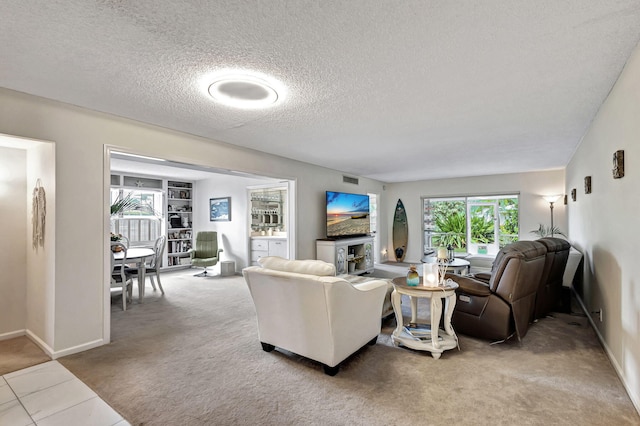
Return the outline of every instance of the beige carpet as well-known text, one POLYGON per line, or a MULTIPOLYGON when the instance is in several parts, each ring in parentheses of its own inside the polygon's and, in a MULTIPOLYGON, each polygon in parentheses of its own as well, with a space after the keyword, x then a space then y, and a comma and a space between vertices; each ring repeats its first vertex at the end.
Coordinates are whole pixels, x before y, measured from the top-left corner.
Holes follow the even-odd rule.
POLYGON ((6 340, 0 341, 0 376, 4 375, 11 372, 49 361, 51 360, 35 343, 25 336, 22 336, 6 340))
POLYGON ((640 418, 584 317, 558 314, 556 318, 543 319, 533 326, 521 345, 514 341, 491 346, 487 342, 460 336, 460 350, 446 351, 439 360, 434 360, 429 353, 397 348, 390 343, 390 334, 395 324, 393 318, 386 321, 377 344, 365 348, 344 363, 337 377, 326 376, 318 363, 279 351, 263 352, 257 338, 254 309, 242 277, 193 278, 193 271, 179 271, 162 275, 166 296, 162 297, 147 287, 148 298, 143 305, 135 304, 124 313, 116 303, 112 308, 112 344, 58 360, 86 383, 133 425, 506 425, 639 425, 640 418))

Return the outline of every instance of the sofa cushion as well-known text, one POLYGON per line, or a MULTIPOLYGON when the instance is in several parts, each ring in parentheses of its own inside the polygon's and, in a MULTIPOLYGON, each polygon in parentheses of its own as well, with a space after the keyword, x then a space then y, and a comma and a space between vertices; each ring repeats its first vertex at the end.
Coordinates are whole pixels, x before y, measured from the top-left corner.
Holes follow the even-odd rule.
POLYGON ((290 272, 308 275, 323 276, 336 276, 336 269, 334 265, 320 260, 290 260, 275 256, 267 256, 259 258, 258 262, 261 267, 268 269, 285 272, 290 272))

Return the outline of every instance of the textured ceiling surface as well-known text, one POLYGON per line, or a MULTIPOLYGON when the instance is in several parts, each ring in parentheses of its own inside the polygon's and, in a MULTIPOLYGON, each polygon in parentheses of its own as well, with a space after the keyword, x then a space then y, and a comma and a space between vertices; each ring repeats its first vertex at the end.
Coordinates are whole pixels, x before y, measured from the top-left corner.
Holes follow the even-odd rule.
POLYGON ((507 0, 468 1, 400 0, 377 2, 366 0, 332 1, 277 0, 255 1, 48 0, 2 0, 0 8, 0 86, 213 139, 388 182, 504 173, 565 167, 640 38, 640 0, 534 0, 526 2, 507 0), (282 102, 266 110, 239 110, 213 103, 206 90, 212 75, 224 69, 250 70, 275 77, 287 88, 282 102))

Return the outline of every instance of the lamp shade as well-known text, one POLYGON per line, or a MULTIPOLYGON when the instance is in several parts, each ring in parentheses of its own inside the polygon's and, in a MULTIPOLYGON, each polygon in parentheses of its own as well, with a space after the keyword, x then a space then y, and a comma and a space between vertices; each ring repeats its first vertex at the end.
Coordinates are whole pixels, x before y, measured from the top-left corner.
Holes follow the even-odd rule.
POLYGON ((547 202, 552 203, 556 202, 560 197, 560 195, 546 195, 548 196, 543 196, 543 197, 547 202))

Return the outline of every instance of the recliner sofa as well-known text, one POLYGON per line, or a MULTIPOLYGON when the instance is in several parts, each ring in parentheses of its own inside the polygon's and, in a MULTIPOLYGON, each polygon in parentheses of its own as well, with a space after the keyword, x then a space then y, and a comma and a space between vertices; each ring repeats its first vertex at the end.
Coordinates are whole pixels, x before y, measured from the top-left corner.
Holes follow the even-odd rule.
POLYGON ((542 318, 551 312, 560 310, 562 302, 562 294, 563 278, 571 247, 570 243, 564 239, 549 237, 546 237, 536 240, 544 245, 547 251, 544 271, 537 291, 535 308, 532 319, 537 319, 542 318))
POLYGON ((505 340, 515 334, 519 341, 526 335, 531 318, 535 308, 536 296, 544 270, 547 250, 544 244, 536 241, 518 241, 502 248, 494 261, 488 281, 448 273, 447 277, 458 283, 456 307, 452 319, 452 323, 457 332, 490 340, 505 340))
POLYGON ((374 344, 381 329, 381 312, 388 285, 386 280, 370 280, 360 283, 352 284, 336 275, 335 265, 318 260, 288 260, 275 256, 259 258, 259 266, 253 266, 243 269, 243 275, 248 286, 255 306, 259 337, 263 350, 269 352, 277 347, 314 360, 322 364, 326 375, 336 375, 341 362, 367 344, 374 344))

